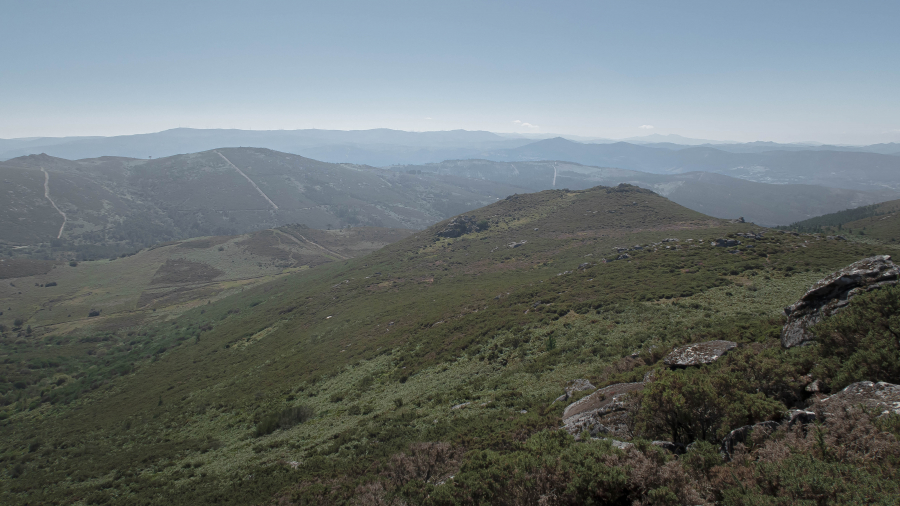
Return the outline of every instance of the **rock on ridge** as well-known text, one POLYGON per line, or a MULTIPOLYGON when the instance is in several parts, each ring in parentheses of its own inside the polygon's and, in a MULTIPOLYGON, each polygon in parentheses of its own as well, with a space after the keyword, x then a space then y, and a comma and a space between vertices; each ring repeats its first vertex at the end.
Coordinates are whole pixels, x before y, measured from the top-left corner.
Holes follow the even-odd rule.
POLYGON ((846 306, 853 296, 884 286, 896 284, 900 275, 900 267, 896 266, 888 255, 880 255, 861 260, 833 273, 814 284, 796 303, 784 309, 787 321, 782 330, 781 337, 782 346, 786 348, 807 344, 815 338, 808 329, 826 317, 846 306))
POLYGON ((712 363, 729 351, 737 347, 737 343, 723 340, 715 340, 706 342, 693 344, 677 348, 667 355, 664 360, 664 364, 671 367, 685 367, 712 363))

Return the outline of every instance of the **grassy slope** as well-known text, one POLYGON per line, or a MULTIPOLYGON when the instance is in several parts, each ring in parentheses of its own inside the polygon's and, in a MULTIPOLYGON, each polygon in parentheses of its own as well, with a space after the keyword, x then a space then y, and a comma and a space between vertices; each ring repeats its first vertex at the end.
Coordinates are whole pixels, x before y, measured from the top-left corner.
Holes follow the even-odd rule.
POLYGON ((106 334, 95 342, 77 336, 50 336, 6 347, 7 363, 24 364, 87 350, 109 358, 130 353, 129 347, 141 348, 132 369, 94 385, 95 393, 64 406, 23 397, 22 392, 47 396, 74 380, 52 376, 19 390, 8 384, 3 463, 24 470, 18 478, 3 481, 9 502, 35 498, 126 498, 138 502, 255 501, 299 480, 338 466, 346 470, 400 450, 412 439, 485 438, 500 430, 557 425, 562 405, 550 406, 565 381, 581 376, 601 381, 609 364, 633 352, 652 354, 723 328, 771 319, 825 273, 872 253, 888 251, 872 246, 768 232, 762 241, 745 240, 735 254, 709 245, 711 239, 759 227, 708 218, 641 189, 596 189, 580 192, 549 191, 511 198, 470 213, 491 223, 489 230, 447 240, 435 235, 441 224, 359 259, 325 265, 299 276, 286 277, 188 311, 167 324, 106 334), (256 427, 268 415, 299 404, 312 407, 317 416, 293 428, 257 438, 256 427), (602 263, 619 255, 612 248, 638 245, 631 259, 602 263), (468 408, 451 410, 452 405, 472 401, 468 408), (286 461, 302 463, 294 472, 286 461))
POLYGON ((69 333, 82 328, 107 329, 126 328, 174 317, 193 307, 237 293, 245 289, 300 270, 337 260, 363 255, 410 234, 407 230, 363 227, 344 231, 321 231, 290 226, 238 236, 220 236, 163 244, 113 261, 107 260, 69 264, 12 259, 0 261, 0 273, 17 274, 8 276, 0 286, 0 305, 4 308, 0 323, 12 328, 14 319, 20 318, 39 335, 50 333, 69 333), (88 317, 91 310, 100 310, 100 316, 88 317))

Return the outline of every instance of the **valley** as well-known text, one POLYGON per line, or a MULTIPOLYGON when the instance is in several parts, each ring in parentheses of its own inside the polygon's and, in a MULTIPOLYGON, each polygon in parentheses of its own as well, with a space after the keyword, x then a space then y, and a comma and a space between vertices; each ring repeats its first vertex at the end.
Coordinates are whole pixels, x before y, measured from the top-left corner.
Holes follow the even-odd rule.
POLYGON ((3 7, 0 98, 0 506, 582 506, 886 506, 900 504, 900 131, 899 2, 439 2, 7 2, 3 7))

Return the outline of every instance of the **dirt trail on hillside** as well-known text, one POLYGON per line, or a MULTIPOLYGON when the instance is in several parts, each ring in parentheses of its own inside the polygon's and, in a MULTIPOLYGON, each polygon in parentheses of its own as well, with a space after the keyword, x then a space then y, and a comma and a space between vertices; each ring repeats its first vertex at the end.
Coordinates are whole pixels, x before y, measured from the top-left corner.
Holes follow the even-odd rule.
POLYGON ((44 195, 46 199, 50 201, 51 204, 54 208, 63 218, 63 222, 60 229, 58 234, 57 239, 61 238, 65 226, 67 222, 67 217, 65 213, 61 211, 55 203, 50 196, 49 189, 49 174, 42 166, 41 169, 45 176, 44 189, 44 195))
MULTIPOLYGON (((326 252, 336 256, 341 259, 346 260, 351 258, 331 250, 309 239, 298 233, 297 234, 299 237, 308 243, 321 249, 326 252)), ((288 237, 298 244, 303 245, 297 238, 283 232, 275 230, 280 234, 288 237)))
POLYGON ((557 165, 554 163, 553 167, 554 169, 553 181, 552 186, 554 188, 556 187, 557 173, 557 165))
POLYGON ((224 160, 250 183, 263 198, 276 210, 278 209, 278 206, 258 187, 256 183, 251 180, 248 176, 231 162, 223 155, 217 151, 214 151, 224 160))

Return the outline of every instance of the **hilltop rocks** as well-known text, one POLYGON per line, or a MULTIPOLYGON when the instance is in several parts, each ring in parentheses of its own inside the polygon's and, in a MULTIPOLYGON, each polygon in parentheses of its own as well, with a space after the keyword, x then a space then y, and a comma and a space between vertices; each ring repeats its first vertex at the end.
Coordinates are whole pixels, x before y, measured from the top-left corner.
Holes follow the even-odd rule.
POLYGON ((896 284, 900 275, 900 268, 893 263, 890 256, 880 255, 858 261, 830 275, 814 284, 795 304, 784 309, 787 321, 782 330, 781 337, 782 346, 786 348, 806 344, 815 338, 808 329, 826 317, 846 306, 853 296, 884 286, 896 284))
POLYGON ((700 365, 712 363, 729 351, 737 347, 737 343, 723 340, 715 340, 681 347, 677 348, 664 358, 664 364, 671 367, 684 367, 700 365))
POLYGON ((716 247, 732 247, 740 245, 741 243, 740 241, 733 239, 718 238, 710 244, 716 247))
POLYGON ((879 410, 884 414, 900 414, 900 385, 883 382, 874 383, 869 380, 852 384, 835 394, 820 400, 818 404, 825 409, 840 404, 848 404, 852 406, 863 406, 869 409, 879 410))
POLYGON ((438 237, 455 238, 468 233, 477 232, 483 229, 478 224, 475 218, 470 216, 462 215, 452 219, 445 227, 444 229, 437 233, 438 237))
POLYGON ((626 401, 629 393, 640 391, 644 388, 644 383, 623 383, 611 385, 598 390, 590 395, 568 406, 563 413, 563 428, 573 435, 577 435, 587 429, 593 437, 599 434, 606 434, 622 438, 629 438, 630 415, 626 410, 626 401))

